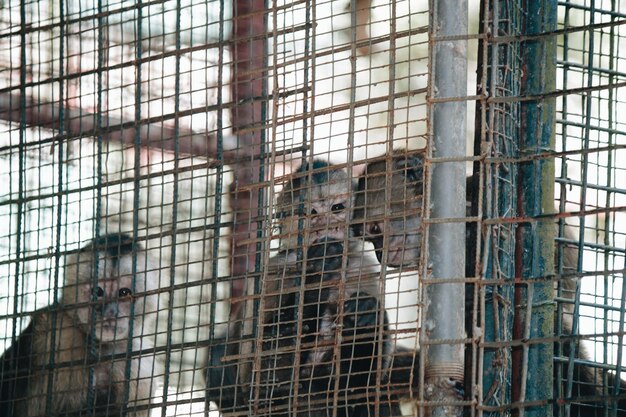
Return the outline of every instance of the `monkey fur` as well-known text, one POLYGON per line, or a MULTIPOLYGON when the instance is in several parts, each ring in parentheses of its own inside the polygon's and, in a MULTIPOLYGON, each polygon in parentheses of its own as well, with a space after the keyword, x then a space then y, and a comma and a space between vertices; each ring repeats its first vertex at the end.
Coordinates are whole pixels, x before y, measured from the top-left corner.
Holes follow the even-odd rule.
MULTIPOLYGON (((275 406, 292 395, 294 381, 299 380, 299 391, 308 393, 303 399, 307 405, 298 407, 298 415, 317 416, 333 415, 333 394, 339 387, 338 415, 353 416, 368 415, 374 408, 377 367, 383 383, 389 382, 390 366, 395 359, 387 333, 387 317, 380 304, 380 286, 377 263, 364 258, 362 241, 353 238, 349 224, 354 195, 354 182, 344 171, 316 159, 311 164, 305 163, 290 178, 277 199, 277 209, 280 232, 280 252, 269 260, 268 271, 279 271, 299 262, 303 252, 307 254, 307 274, 304 282, 306 290, 302 299, 301 334, 297 330, 295 294, 300 288, 296 281, 301 274, 268 273, 263 283, 263 322, 269 324, 263 333, 270 336, 273 350, 295 346, 297 335, 301 336, 302 352, 297 360, 300 364, 294 375, 295 356, 274 356, 272 363, 262 364, 260 381, 273 391, 260 392, 275 406), (343 343, 339 347, 339 378, 336 378, 336 335, 339 327, 343 343), (339 268, 344 261, 347 266, 343 282, 341 271, 328 272, 339 268), (322 262, 314 260, 327 251, 332 254, 322 262), (343 244, 347 244, 345 262, 343 244), (343 399, 348 394, 351 400, 343 399)), ((220 366, 221 356, 242 352, 235 346, 244 326, 229 329, 227 346, 218 344, 212 349, 207 377, 209 388, 207 396, 218 404, 220 410, 240 407, 242 402, 230 398, 243 396, 238 386, 249 378, 251 365, 241 363, 220 366), (232 381, 234 389, 226 390, 219 382, 232 381)), ((399 415, 399 408, 390 395, 383 395, 378 409, 379 415, 399 415)), ((238 321, 244 323, 246 314, 239 314, 238 321)), ((285 409, 292 405, 282 402, 285 409)))
POLYGON ((124 414, 130 416, 145 417, 149 415, 148 405, 153 395, 161 373, 152 353, 138 353, 142 349, 151 349, 154 334, 150 323, 157 309, 157 295, 145 292, 156 290, 158 283, 158 270, 132 238, 123 234, 110 234, 93 241, 79 251, 67 257, 62 296, 58 303, 31 313, 31 322, 0 359, 2 365, 0 415, 22 417, 92 415, 99 416, 124 414), (133 250, 136 251, 136 273, 133 277, 133 250))

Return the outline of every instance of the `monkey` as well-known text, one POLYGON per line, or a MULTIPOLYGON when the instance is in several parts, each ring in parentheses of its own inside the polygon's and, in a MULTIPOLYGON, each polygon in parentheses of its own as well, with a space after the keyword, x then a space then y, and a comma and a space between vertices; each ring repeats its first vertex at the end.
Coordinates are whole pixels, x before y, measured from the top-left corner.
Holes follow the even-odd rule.
POLYGON ((152 353, 142 353, 138 351, 153 348, 153 321, 158 305, 158 268, 135 240, 126 234, 108 234, 94 240, 78 251, 67 256, 64 271, 64 281, 59 302, 31 313, 31 322, 0 359, 2 374, 0 378, 1 389, 0 416, 32 417, 36 416, 123 415, 146 417, 150 414, 148 406, 158 384, 161 370, 152 353), (132 269, 136 259, 136 274, 132 269))
POLYGON ((423 178, 424 174, 422 153, 405 157, 398 150, 393 156, 389 189, 386 177, 387 173, 386 160, 381 157, 367 164, 363 173, 358 179, 352 227, 354 234, 373 244, 378 261, 383 263, 383 254, 387 255, 386 264, 392 267, 406 267, 417 266, 420 257, 422 233, 423 178), (383 239, 386 233, 388 237, 388 246, 385 251, 383 239), (385 218, 390 230, 385 230, 385 218))
MULTIPOLYGON (((340 295, 335 291, 328 291, 328 297, 335 299, 341 297, 346 298, 358 292, 380 298, 380 283, 377 278, 378 266, 364 249, 362 242, 354 238, 352 230, 349 226, 354 198, 355 182, 344 170, 315 158, 311 163, 305 162, 290 178, 277 198, 277 208, 280 237, 280 252, 286 258, 286 262, 297 258, 298 250, 308 245, 302 241, 311 243, 326 239, 333 239, 347 243, 346 276, 344 294, 340 295)), ((315 355, 311 355, 311 359, 324 357, 323 353, 319 352, 315 355)), ((265 306, 270 310, 275 302, 270 300, 265 306)), ((270 288, 278 282, 269 282, 270 288)), ((281 258, 273 257, 274 263, 281 258)), ((285 285, 284 279, 280 284, 285 285)), ((315 367, 314 362, 310 366, 315 367)))
MULTIPOLYGON (((346 284, 342 298, 347 300, 344 313, 355 312, 359 329, 365 332, 367 320, 371 320, 369 333, 373 330, 371 326, 383 319, 383 333, 388 332, 388 319, 385 311, 381 310, 380 277, 380 269, 365 249, 362 241, 355 238, 352 227, 346 228, 352 218, 356 185, 355 181, 345 171, 315 158, 311 164, 304 163, 289 180, 277 199, 280 235, 280 246, 284 251, 293 253, 299 248, 298 239, 308 238, 310 242, 323 237, 328 237, 347 241, 346 284), (303 217, 309 223, 302 226, 303 217), (359 299, 357 308, 355 304, 354 297, 359 299), (380 310, 382 316, 375 313, 380 310)), ((404 366, 403 359, 411 357, 401 348, 393 347, 387 337, 383 344, 383 352, 377 352, 382 358, 383 380, 405 384, 409 381, 391 381, 390 375, 405 376, 399 372, 391 372, 391 363, 404 366)), ((304 373, 308 375, 330 352, 318 352, 308 356, 304 373)), ((363 386, 365 382, 359 381, 353 374, 351 384, 355 386, 363 386)), ((350 357, 351 353, 342 350, 342 357, 350 357)), ((329 371, 329 367, 320 366, 319 372, 329 371)), ((331 291, 330 298, 339 296, 331 291)), ((382 415, 390 410, 379 410, 382 415)), ((353 348, 349 342, 344 345, 353 348)), ((322 324, 322 329, 328 328, 322 324)))
MULTIPOLYGON (((386 255, 386 264, 392 267, 406 267, 417 266, 421 250, 424 173, 424 151, 410 152, 403 150, 396 150, 390 156, 385 155, 367 164, 364 172, 359 178, 354 214, 353 226, 355 235, 360 236, 374 245, 378 260, 382 262, 386 255), (391 178, 387 179, 388 161, 391 178), (384 237, 387 237, 388 246, 384 247, 384 237)), ((596 397, 603 394, 597 387, 604 385, 601 373, 576 361, 574 367, 575 379, 573 386, 573 396, 596 397)), ((576 289, 576 278, 572 276, 576 269, 579 248, 567 245, 563 249, 563 278, 561 282, 565 291, 565 297, 573 300, 576 289)), ((592 402, 581 401, 571 403, 571 416, 601 416, 603 412, 602 408, 592 402)), ((475 224, 468 224, 466 238, 468 253, 472 253, 476 235, 475 224)), ((608 386, 613 387, 616 382, 620 388, 619 395, 623 397, 626 392, 626 381, 617 381, 614 375, 608 374, 606 380, 608 386)), ((566 334, 571 332, 572 326, 571 316, 572 310, 570 305, 565 311, 571 313, 563 319, 563 329, 566 334)), ((576 341, 576 350, 579 359, 589 360, 590 356, 580 344, 576 341)), ((467 256, 466 275, 474 276, 473 256, 467 256)), ((618 415, 626 416, 626 398, 620 398, 616 406, 621 410, 618 415)), ((569 356, 571 349, 570 341, 564 341, 561 355, 569 356)), ((470 298, 465 302, 470 302, 466 319, 470 319, 472 291, 468 291, 470 298)), ((471 192, 472 177, 467 177, 468 192, 471 192)), ((420 364, 415 361, 413 371, 418 372, 420 364)), ((571 233, 566 229, 566 237, 571 238, 571 233)), ((555 390, 561 382, 555 381, 555 390)), ((468 333, 470 328, 466 323, 468 333)))
MULTIPOLYGON (((380 356, 382 364, 382 380, 386 381, 390 363, 397 363, 387 332, 387 316, 380 303, 380 285, 377 262, 364 258, 363 243, 353 237, 349 224, 353 202, 355 183, 343 170, 317 159, 310 163, 304 163, 289 179, 277 198, 276 209, 280 234, 279 253, 270 259, 268 269, 285 267, 298 262, 304 253, 313 256, 323 242, 329 239, 346 244, 345 276, 339 291, 340 272, 333 274, 334 279, 325 280, 331 284, 324 288, 313 298, 310 291, 305 291, 302 315, 302 336, 303 348, 298 375, 303 383, 302 389, 311 393, 311 398, 326 400, 326 391, 332 391, 335 386, 357 398, 340 407, 340 413, 357 416, 368 413, 368 398, 358 398, 367 394, 375 385, 377 361, 380 356), (332 360, 335 349, 334 343, 338 319, 341 323, 342 337, 339 379, 332 377, 337 372, 332 360), (352 348, 356 340, 360 349, 352 348), (310 344, 316 344, 313 348, 305 349, 310 344), (343 310, 343 316, 338 316, 339 310, 343 310)), ((290 288, 299 288, 296 282, 298 274, 270 273, 263 282, 264 304, 264 323, 275 323, 280 315, 276 311, 289 311, 285 307, 294 304, 283 294, 290 288)), ((234 380, 233 367, 219 367, 220 358, 230 349, 219 345, 212 351, 207 379, 209 386, 218 387, 219 381, 234 380)), ((208 398, 228 408, 236 406, 229 398, 240 396, 237 390, 211 389, 207 393, 208 398)), ((380 415, 400 414, 397 405, 393 405, 389 395, 389 401, 380 407, 380 415)), ((239 377, 242 381, 251 372, 239 363, 239 377)), ((310 266, 305 285, 312 285, 311 279, 316 275, 310 266)), ((284 326, 280 335, 294 333, 294 327, 284 326)), ((272 381, 274 387, 283 382, 293 383, 293 378, 272 381)), ((316 414, 310 412, 306 415, 327 415, 331 410, 323 408, 316 414)), ((229 335, 241 335, 240 329, 230 329, 229 335)), ((337 245, 330 245, 331 250, 337 245)))
MULTIPOLYGON (((300 363, 298 370, 294 370, 295 358, 294 349, 284 350, 295 345, 297 312, 296 293, 293 288, 284 288, 283 296, 274 321, 269 326, 284 326, 281 331, 265 329, 271 336, 263 343, 260 369, 259 406, 272 410, 272 415, 287 415, 293 402, 294 381, 299 382, 297 416, 330 417, 335 409, 338 416, 366 416, 374 413, 375 384, 379 346, 386 346, 385 335, 376 329, 381 312, 377 298, 364 293, 354 293, 343 302, 341 358, 338 364, 333 363, 332 350, 328 349, 334 341, 335 322, 338 318, 338 302, 332 294, 341 278, 341 268, 343 257, 343 243, 336 240, 324 238, 312 243, 307 251, 306 272, 302 302, 302 325, 300 363), (336 385, 334 377, 335 366, 339 366, 339 379, 336 385), (337 403, 333 398, 336 386, 339 388, 337 403)), ((249 379, 252 367, 228 364, 229 370, 220 367, 215 359, 212 364, 216 366, 208 375, 209 395, 221 411, 245 412, 244 396, 248 395, 241 383, 249 379), (227 383, 231 389, 223 388, 227 383), (242 376, 239 383, 236 376, 242 376)), ((383 394, 379 396, 379 416, 399 415, 400 411, 393 399, 382 388, 383 394)), ((224 353, 216 353, 216 359, 220 356, 240 354, 237 333, 220 347, 224 353)), ((281 272, 289 277, 300 271, 281 272)), ((233 333, 240 330, 242 326, 234 326, 233 333)))
MULTIPOLYGON (((340 352, 340 360, 338 365, 333 364, 333 351, 328 349, 313 349, 303 354, 300 376, 310 378, 309 386, 314 385, 313 391, 333 391, 334 366, 339 366, 339 394, 346 393, 357 398, 346 403, 339 399, 338 415, 366 416, 376 413, 375 407, 367 401, 367 397, 373 398, 378 395, 381 402, 377 414, 383 416, 400 415, 399 406, 385 389, 381 389, 382 395, 375 393, 377 361, 380 355, 383 364, 382 383, 387 383, 391 354, 387 333, 378 331, 381 313, 386 332, 388 324, 386 313, 382 310, 377 297, 362 291, 350 293, 343 303, 342 317, 338 316, 338 305, 335 292, 341 273, 332 273, 333 269, 340 270, 342 257, 342 247, 339 242, 330 240, 315 241, 308 254, 311 263, 323 258, 325 264, 324 273, 308 274, 306 280, 306 288, 319 284, 304 292, 303 326, 307 331, 302 341, 305 346, 314 342, 321 344, 334 342, 334 335, 330 330, 334 330, 336 320, 342 320, 340 352), (328 266, 334 258, 335 263, 328 266)), ((332 404, 329 403, 327 412, 322 415, 332 415, 332 404)), ((323 265, 319 265, 315 270, 319 270, 323 265)))

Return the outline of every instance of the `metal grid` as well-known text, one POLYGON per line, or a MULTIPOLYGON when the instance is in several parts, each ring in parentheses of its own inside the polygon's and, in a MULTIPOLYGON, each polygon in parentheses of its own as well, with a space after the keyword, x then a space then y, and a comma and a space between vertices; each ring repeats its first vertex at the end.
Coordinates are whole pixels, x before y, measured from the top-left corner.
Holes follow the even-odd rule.
MULTIPOLYGON (((32 321, 32 312, 54 305, 58 324, 66 320, 63 307, 73 291, 63 287, 68 275, 67 256, 98 238, 123 233, 133 238, 135 246, 129 260, 145 254, 159 267, 149 273, 153 293, 158 299, 158 317, 150 321, 143 311, 134 311, 132 332, 142 345, 128 344, 128 380, 135 376, 136 357, 155 358, 155 369, 142 369, 140 375, 149 387, 153 415, 204 409, 204 377, 201 370, 211 335, 225 327, 228 317, 229 244, 226 232, 232 216, 224 186, 232 182, 232 169, 205 157, 213 151, 209 146, 230 133, 230 114, 222 103, 230 100, 230 74, 217 68, 231 63, 223 33, 230 28, 230 6, 216 2, 141 4, 133 2, 51 2, 13 2, 3 5, 1 15, 2 93, 2 212, 2 289, 0 300, 2 319, 2 352, 9 348, 32 321)), ((101 368, 86 366, 84 410, 99 406, 96 388, 104 365, 113 363, 104 359, 101 368)), ((15 364, 2 363, 2 415, 11 399, 5 395, 15 383, 15 364)), ((70 389, 57 380, 51 380, 47 393, 70 389)), ((132 383, 125 383, 122 394, 134 405, 132 383)), ((55 415, 55 395, 46 395, 49 415, 55 415)), ((21 408, 12 411, 18 415, 36 415, 32 406, 28 414, 21 408)), ((67 395, 80 397, 81 391, 74 387, 67 395)), ((60 364, 58 374, 73 368, 60 364)), ((95 267, 106 271, 107 260, 95 267)), ((136 272, 146 266, 134 261, 136 272)), ((32 375, 44 375, 33 366, 32 375)))
MULTIPOLYGON (((624 250, 626 227, 623 216, 624 181, 620 179, 623 165, 624 122, 619 113, 624 107, 625 64, 623 48, 625 5, 620 2, 559 2, 561 18, 559 28, 564 32, 558 43, 558 87, 564 92, 557 100, 557 151, 562 152, 556 160, 557 170, 557 191, 560 213, 564 213, 563 219, 578 226, 576 243, 560 229, 559 244, 578 244, 582 254, 577 259, 577 272, 580 278, 574 305, 568 308, 574 317, 572 334, 581 336, 583 346, 597 370, 596 384, 600 387, 600 397, 604 400, 597 407, 604 406, 612 412, 613 403, 604 399, 617 395, 623 398, 624 390, 619 385, 618 378, 623 379, 624 313, 624 250), (612 375, 617 375, 615 383, 611 383, 612 375)), ((570 396, 573 362, 573 356, 562 355, 555 365, 566 383, 559 394, 566 398, 570 396)), ((567 402, 559 411, 564 415, 567 410, 567 402)), ((616 408, 623 409, 624 403, 622 398, 616 408)))
POLYGON ((473 349, 474 381, 479 381, 477 414, 523 413, 533 415, 616 415, 624 413, 624 383, 621 379, 623 331, 623 246, 620 196, 624 192, 619 180, 622 127, 616 112, 623 100, 623 55, 618 47, 623 30, 619 21, 624 5, 617 2, 520 2, 485 2, 482 6, 483 32, 490 35, 479 40, 479 93, 483 99, 477 107, 475 154, 483 156, 475 168, 473 214, 478 216, 479 243, 483 245, 473 273, 485 279, 474 293, 478 300, 472 328, 474 341, 485 346, 473 349), (554 259, 549 254, 551 227, 547 219, 558 224, 554 259), (553 200, 550 180, 553 161, 556 166, 555 204, 553 200), (556 314, 552 320, 552 282, 555 290, 556 314), (556 118, 556 133, 552 127, 552 118, 556 118), (553 260, 556 275, 550 274, 553 260))
MULTIPOLYGON (((521 93, 521 68, 523 64, 519 38, 523 32, 522 26, 523 12, 521 5, 511 2, 497 2, 481 2, 480 17, 480 33, 497 33, 501 36, 509 36, 511 41, 502 43, 490 42, 488 38, 479 39, 477 92, 484 98, 476 105, 474 153, 502 159, 491 163, 473 163, 473 176, 468 193, 471 198, 471 214, 480 219, 514 219, 517 213, 517 195, 518 165, 505 156, 518 157, 519 151, 520 102, 516 101, 497 101, 503 97, 519 97, 521 93), (495 98, 488 103, 486 97, 495 98)), ((477 249, 468 251, 468 277, 475 276, 484 280, 481 286, 468 286, 466 296, 472 301, 466 314, 471 315, 471 336, 480 341, 480 334, 472 330, 481 328, 486 346, 482 349, 473 348, 471 356, 466 355, 466 362, 471 358, 472 364, 471 384, 466 382, 466 387, 482 386, 482 396, 478 396, 479 404, 492 412, 511 402, 511 377, 512 353, 508 342, 513 340, 513 324, 514 318, 513 299, 515 271, 515 223, 497 222, 483 225, 480 221, 475 225, 469 224, 469 239, 477 249)))
MULTIPOLYGON (((625 7, 620 1, 469 2, 470 34, 439 38, 429 21, 439 2, 327 1, 277 2, 192 0, 173 2, 7 2, 0 12, 0 184, 0 278, 1 407, 10 403, 5 390, 15 385, 19 365, 6 360, 22 333, 45 318, 61 323, 81 307, 69 305, 71 258, 85 253, 108 254, 83 284, 98 288, 97 274, 127 256, 137 308, 131 310, 131 332, 117 351, 124 372, 116 400, 102 401, 98 389, 99 362, 114 367, 98 343, 97 325, 85 332, 86 347, 80 368, 87 376, 82 415, 120 414, 111 402, 135 415, 284 415, 297 408, 313 415, 418 415, 430 409, 427 345, 466 346, 464 390, 455 385, 446 400, 467 415, 500 414, 605 415, 616 396, 626 403, 619 384, 624 340, 626 223, 623 194, 625 57, 623 50, 625 7), (466 276, 443 277, 452 283, 466 282, 466 336, 451 340, 427 340, 430 321, 419 318, 431 300, 419 288, 439 285, 429 275, 439 254, 430 252, 429 235, 436 224, 462 222, 467 230, 466 276), (461 161, 474 165, 475 182, 468 182, 469 212, 463 220, 430 218, 432 168, 461 161), (435 45, 458 40, 469 41, 469 78, 477 70, 479 90, 460 97, 438 97, 429 56, 435 45), (445 102, 468 101, 468 142, 474 140, 474 157, 443 159, 432 146, 433 125, 427 122, 434 105, 445 102), (329 179, 348 186, 345 218, 333 218, 338 201, 326 208, 336 223, 313 226, 322 209, 310 193, 329 179), (547 109, 556 102, 556 134, 551 144, 528 144, 530 107, 547 109), (530 198, 531 206, 549 200, 543 212, 528 211, 520 188, 528 176, 537 184, 547 182, 531 168, 555 163, 557 175, 554 205, 550 185, 530 198), (546 83, 538 91, 527 87, 544 65, 530 47, 555 42, 556 87, 546 83), (555 18, 556 27, 528 28, 532 7, 555 18), (149 401, 132 388, 136 363, 143 364, 149 401), (594 392, 580 390, 580 365, 593 371, 594 392), (551 222, 558 221, 556 257, 535 242, 553 242, 551 222), (133 242, 126 253, 123 243, 97 244, 102 238, 127 234, 133 242), (537 335, 531 322, 545 319, 555 331, 537 335), (530 251, 541 268, 529 272, 524 263, 530 251), (157 298, 153 310, 141 308, 138 300, 157 298), (566 249, 577 248, 580 254, 573 267, 566 249), (366 382, 357 382, 358 367, 367 366, 366 382), (391 153, 393 149, 418 149, 430 144, 429 151, 391 153), (353 344, 371 350, 362 357, 350 350, 353 344), (549 295, 555 282, 556 298, 538 299, 541 289, 549 295), (532 357, 537 346, 542 346, 549 359, 532 357), (547 386, 536 383, 540 368, 548 377, 547 386), (542 221, 550 226, 542 233, 534 228, 542 221), (398 251, 394 231, 404 239, 398 251), (316 380, 307 366, 324 374, 316 380), (336 326, 323 326, 328 315, 336 326)), ((51 375, 73 368, 47 349, 48 361, 26 370, 27 375, 51 375)), ((41 415, 52 415, 60 382, 49 380, 41 415)), ((106 309, 96 290, 81 302, 95 315, 106 309)))

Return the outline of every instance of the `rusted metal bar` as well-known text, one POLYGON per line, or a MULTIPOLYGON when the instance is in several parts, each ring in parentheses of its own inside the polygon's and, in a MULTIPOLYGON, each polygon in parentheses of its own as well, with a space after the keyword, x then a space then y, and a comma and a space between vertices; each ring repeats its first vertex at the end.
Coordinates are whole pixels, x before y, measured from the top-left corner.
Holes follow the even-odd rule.
MULTIPOLYGON (((261 182, 262 178, 260 155, 262 151, 265 100, 252 100, 263 96, 266 53, 266 37, 259 35, 266 34, 266 14, 265 2, 253 0, 235 0, 233 4, 233 98, 237 105, 232 109, 233 128, 237 138, 237 145, 233 153, 239 162, 234 172, 234 180, 230 189, 230 203, 233 211, 232 256, 232 275, 239 276, 255 269, 257 250, 257 243, 253 242, 259 229, 257 222, 253 221, 258 215, 260 186, 253 186, 261 182), (247 129, 253 125, 259 126, 255 129, 247 129)), ((231 296, 238 296, 243 293, 245 284, 242 280, 233 280, 231 296)))
MULTIPOLYGON (((112 116, 108 117, 94 113, 85 112, 82 108, 64 107, 63 126, 60 126, 60 111, 58 102, 52 102, 38 101, 29 96, 24 97, 24 106, 21 105, 21 94, 2 93, 0 97, 0 119, 10 121, 18 122, 23 112, 24 121, 27 126, 35 126, 64 131, 60 139, 67 137, 92 137, 100 134, 104 141, 117 142, 131 146, 135 143, 137 128, 141 139, 141 146, 156 148, 173 151, 175 147, 175 128, 157 120, 149 122, 144 119, 138 123, 134 120, 126 121, 112 116)), ((191 131, 179 127, 178 132, 179 142, 178 146, 181 153, 203 156, 214 159, 216 155, 217 141, 215 136, 191 131)))

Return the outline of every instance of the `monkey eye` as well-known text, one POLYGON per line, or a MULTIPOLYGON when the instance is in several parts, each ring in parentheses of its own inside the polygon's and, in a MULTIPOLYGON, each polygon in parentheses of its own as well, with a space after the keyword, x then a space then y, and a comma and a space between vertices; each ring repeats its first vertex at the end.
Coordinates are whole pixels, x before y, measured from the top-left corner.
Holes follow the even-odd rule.
POLYGON ((130 289, 128 288, 120 288, 118 292, 118 297, 121 298, 125 298, 129 297, 132 293, 130 289))
POLYGON ((378 223, 373 223, 370 227, 369 232, 370 230, 370 234, 377 235, 381 234, 381 229, 378 223))
POLYGON ((318 214, 317 213, 317 210, 314 208, 311 209, 311 214, 314 215, 318 214))
POLYGON ((101 287, 97 287, 93 289, 93 294, 97 297, 103 297, 104 295, 104 291, 101 287))
POLYGON ((345 209, 345 205, 342 203, 337 203, 339 204, 335 204, 331 207, 331 211, 334 212, 342 211, 345 209))

